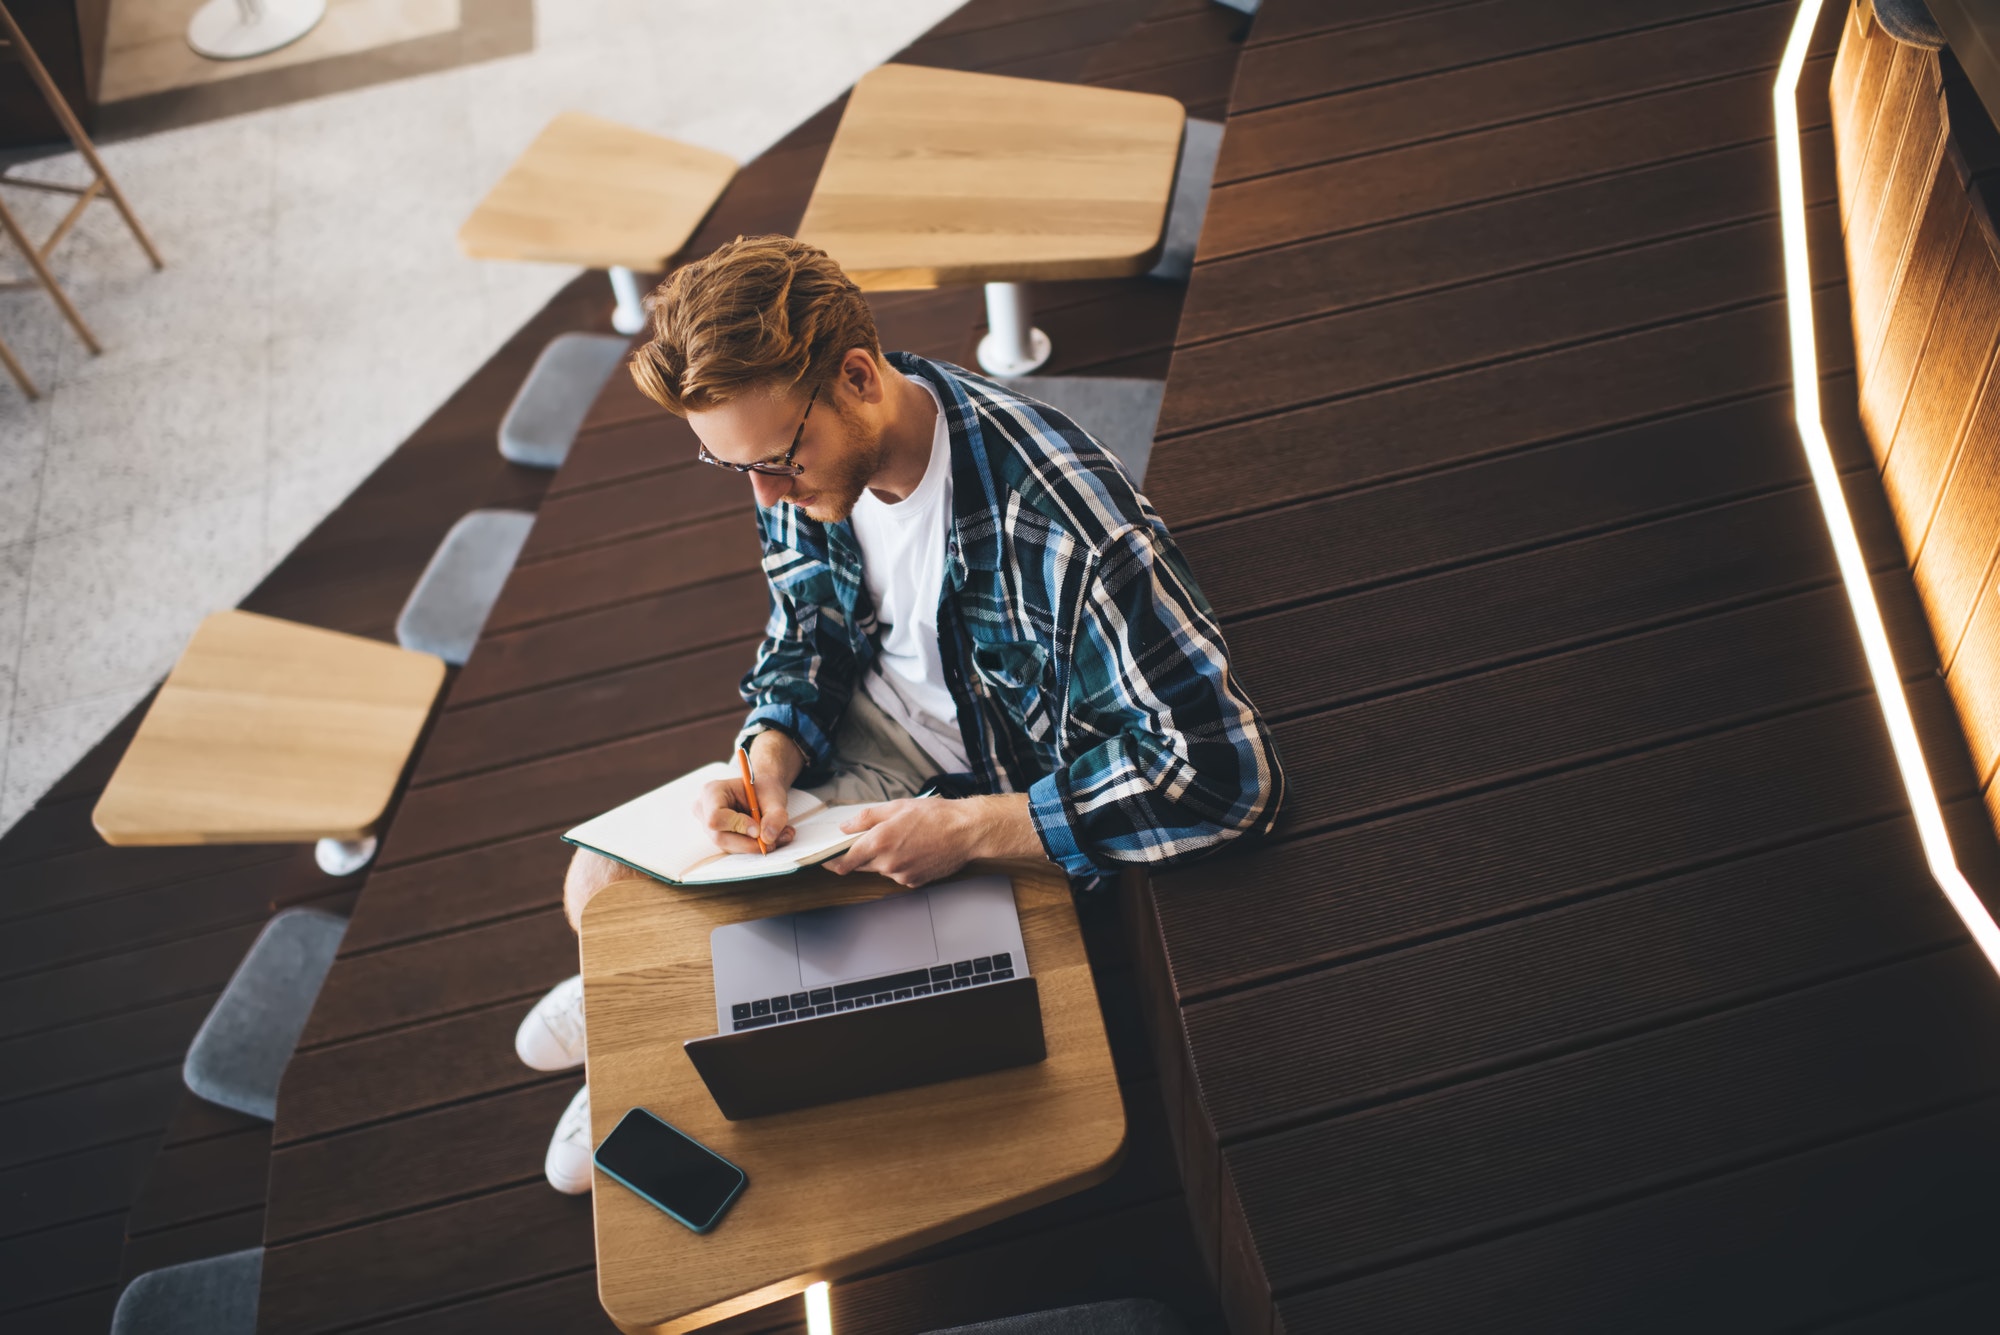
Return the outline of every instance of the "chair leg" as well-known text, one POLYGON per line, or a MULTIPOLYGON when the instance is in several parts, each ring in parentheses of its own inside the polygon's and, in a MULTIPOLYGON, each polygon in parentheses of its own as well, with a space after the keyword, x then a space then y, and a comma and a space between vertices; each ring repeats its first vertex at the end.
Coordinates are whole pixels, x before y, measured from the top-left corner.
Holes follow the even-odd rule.
POLYGON ((0 227, 22 253, 40 281, 91 353, 101 354, 101 346, 40 255, 39 249, 30 242, 4 201, 0 199, 0 227))
POLYGON ((39 391, 24 369, 4 341, 0 339, 0 360, 24 393, 31 401, 39 398, 39 391))
MULTIPOLYGON (((165 267, 162 258, 121 191, 97 154, 92 142, 4 4, 0 2, 0 27, 69 137, 104 188, 156 270, 165 267)), ((93 343, 91 337, 85 332, 85 343, 93 343)))

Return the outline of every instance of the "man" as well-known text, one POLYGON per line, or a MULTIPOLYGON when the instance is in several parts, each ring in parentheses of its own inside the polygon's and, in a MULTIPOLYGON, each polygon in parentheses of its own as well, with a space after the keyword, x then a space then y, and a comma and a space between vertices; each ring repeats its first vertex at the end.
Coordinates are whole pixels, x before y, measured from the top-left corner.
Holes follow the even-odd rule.
MULTIPOLYGON (((786 843, 792 790, 805 788, 831 803, 874 802, 848 828, 862 834, 831 870, 875 872, 910 887, 945 878, 973 859, 1044 857, 1085 881, 1130 866, 1182 861, 1273 824, 1284 779, 1261 720, 1230 674, 1220 631, 1164 525, 1108 453, 1060 413, 952 366, 880 351, 871 313, 860 292, 825 253, 788 237, 741 238, 677 272, 653 296, 654 337, 631 362, 639 388, 693 427, 705 462, 749 476, 773 603, 764 641, 741 690, 751 708, 741 738, 751 754, 761 826, 740 781, 709 784, 697 806, 724 851, 786 843), (957 801, 915 796, 940 776, 957 801)), ((537 1069, 565 1069, 584 1060, 581 980, 571 979, 543 999, 520 1027, 519 1055, 537 1069)), ((580 1192, 591 1183, 586 1087, 559 1124, 546 1169, 557 1189, 580 1192)), ((567 874, 564 902, 573 926, 590 896, 629 871, 581 850, 567 874)))

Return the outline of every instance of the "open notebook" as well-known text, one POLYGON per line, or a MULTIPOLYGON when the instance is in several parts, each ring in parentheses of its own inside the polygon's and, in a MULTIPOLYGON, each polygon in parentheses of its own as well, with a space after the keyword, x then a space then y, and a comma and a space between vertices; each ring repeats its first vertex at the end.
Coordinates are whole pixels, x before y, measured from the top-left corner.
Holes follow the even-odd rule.
POLYGON ((841 833, 840 825, 871 804, 828 806, 809 794, 796 790, 791 793, 789 814, 796 833, 792 842, 767 854, 728 854, 716 849, 709 831, 698 822, 692 807, 704 783, 737 777, 734 766, 718 762, 700 768, 569 830, 562 839, 671 884, 701 884, 753 879, 789 874, 838 856, 859 836, 841 833))

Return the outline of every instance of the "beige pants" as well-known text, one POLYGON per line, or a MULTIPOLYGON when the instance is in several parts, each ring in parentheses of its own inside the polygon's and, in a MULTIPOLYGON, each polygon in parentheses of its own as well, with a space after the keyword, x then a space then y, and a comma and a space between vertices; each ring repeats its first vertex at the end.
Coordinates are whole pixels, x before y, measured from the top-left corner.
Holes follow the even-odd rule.
MULTIPOLYGON (((833 776, 826 784, 804 790, 830 805, 889 801, 914 796, 940 768, 905 730, 858 687, 834 738, 833 776)), ((564 882, 564 906, 572 927, 579 930, 581 911, 590 898, 610 883, 633 876, 623 865, 581 848, 574 855, 564 882)))

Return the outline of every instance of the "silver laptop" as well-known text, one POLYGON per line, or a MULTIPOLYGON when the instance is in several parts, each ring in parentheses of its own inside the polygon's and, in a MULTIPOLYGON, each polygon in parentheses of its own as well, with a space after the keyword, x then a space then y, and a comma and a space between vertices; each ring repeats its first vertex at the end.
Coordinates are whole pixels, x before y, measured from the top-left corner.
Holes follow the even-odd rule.
POLYGON ((825 908, 718 927, 711 935, 719 1035, 793 1023, 844 1012, 909 1001, 1030 976, 1010 880, 1004 876, 975 876, 865 903, 825 908))

